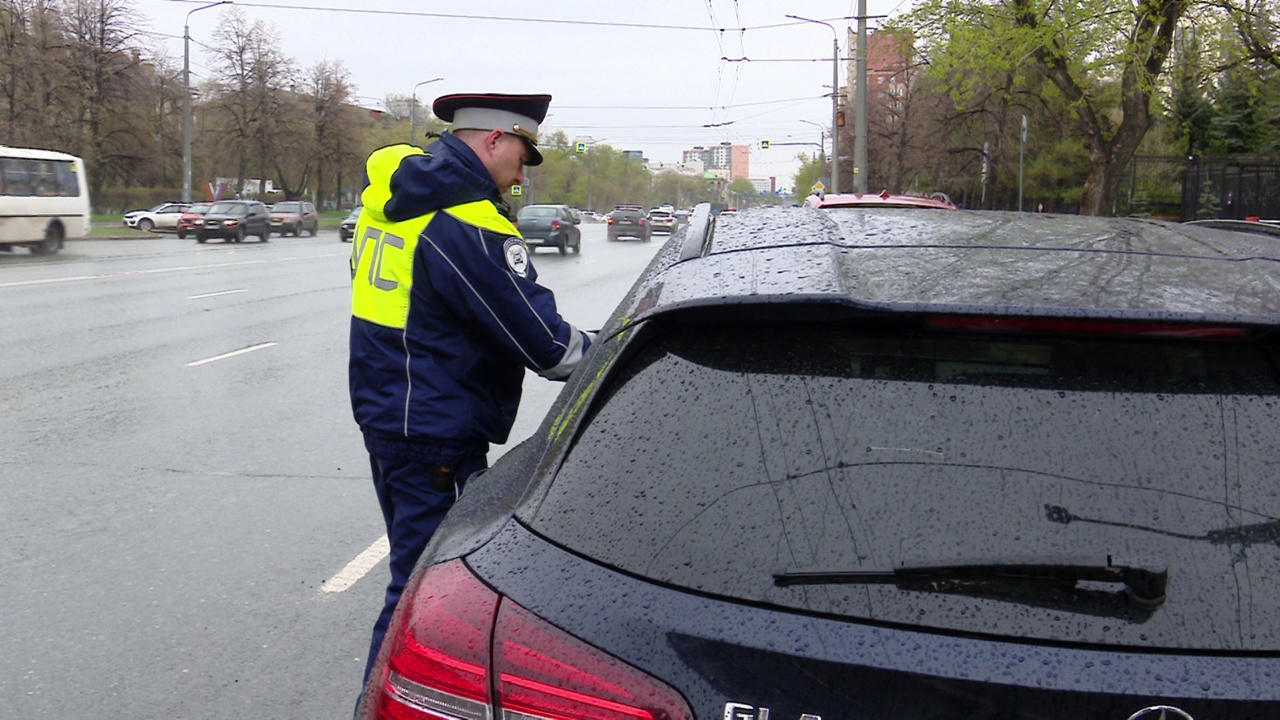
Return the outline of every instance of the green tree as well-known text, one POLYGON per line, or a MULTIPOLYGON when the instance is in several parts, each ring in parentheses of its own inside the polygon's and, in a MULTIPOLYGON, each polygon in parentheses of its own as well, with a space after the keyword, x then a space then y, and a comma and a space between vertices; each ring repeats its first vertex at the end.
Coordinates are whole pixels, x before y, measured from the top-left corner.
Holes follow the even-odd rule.
POLYGON ((926 43, 932 72, 949 80, 952 94, 962 106, 979 88, 999 86, 992 80, 1011 73, 1019 78, 1033 70, 1043 74, 1066 101, 1069 114, 1066 119, 1089 153, 1090 171, 1082 189, 1081 212, 1093 215, 1110 214, 1115 190, 1150 125, 1153 96, 1171 50, 1174 31, 1193 0, 1143 0, 1119 10, 1111 0, 1079 0, 1070 4, 1043 0, 923 0, 898 24, 913 29, 926 43))
POLYGON ((795 158, 800 164, 792 178, 793 190, 793 200, 797 203, 801 203, 810 193, 812 187, 818 182, 823 172, 823 162, 816 154, 798 153, 795 158))

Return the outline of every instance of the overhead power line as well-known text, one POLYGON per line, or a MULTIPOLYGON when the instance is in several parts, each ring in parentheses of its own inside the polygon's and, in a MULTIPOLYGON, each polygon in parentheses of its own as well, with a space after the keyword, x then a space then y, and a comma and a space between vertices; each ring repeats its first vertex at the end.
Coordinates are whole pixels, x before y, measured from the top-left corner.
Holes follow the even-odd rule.
MULTIPOLYGON (((664 30, 723 33, 785 28, 804 24, 799 22, 789 22, 737 27, 715 27, 610 21, 583 19, 568 19, 447 13, 404 10, 386 10, 356 7, 326 6, 316 6, 261 2, 244 2, 236 0, 237 7, 341 13, 377 16, 433 18, 560 25, 664 30)), ((178 4, 192 4, 205 0, 164 0, 178 4)), ((828 20, 851 20, 855 17, 837 17, 828 20)))
POLYGON ((718 110, 739 108, 798 102, 829 97, 829 95, 818 95, 754 102, 717 105, 669 106, 604 105, 557 105, 555 109, 560 110, 574 109, 579 110, 625 110, 629 111, 644 110, 666 111, 673 110, 718 110))

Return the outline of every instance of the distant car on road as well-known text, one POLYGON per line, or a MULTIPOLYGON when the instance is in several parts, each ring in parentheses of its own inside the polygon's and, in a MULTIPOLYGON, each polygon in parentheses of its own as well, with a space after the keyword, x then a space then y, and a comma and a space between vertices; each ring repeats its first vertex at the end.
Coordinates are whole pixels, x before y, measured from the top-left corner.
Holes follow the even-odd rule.
POLYGON ((202 244, 211 238, 220 238, 226 241, 240 243, 249 235, 257 235, 261 242, 268 242, 270 234, 270 221, 268 208, 260 201, 244 200, 217 201, 210 208, 194 231, 197 242, 202 244))
POLYGON ((311 236, 315 236, 318 232, 318 214, 312 202, 295 200, 278 202, 271 206, 269 211, 272 232, 282 235, 291 234, 298 237, 302 232, 307 232, 311 236))
POLYGON ((165 202, 146 210, 135 210, 125 213, 123 217, 123 225, 130 228, 134 228, 144 232, 151 232, 158 229, 176 231, 180 219, 183 213, 191 203, 177 202, 165 202))
POLYGON ((678 223, 672 211, 661 209, 653 209, 648 214, 648 218, 651 232, 670 234, 674 232, 678 223))
POLYGON ((212 205, 212 203, 194 203, 185 209, 180 217, 176 228, 179 239, 185 239, 189 233, 193 232, 196 225, 200 223, 204 215, 212 205))
POLYGON ((345 242, 351 242, 354 235, 356 225, 358 220, 363 206, 356 206, 341 222, 339 228, 340 241, 345 242))
POLYGON ((579 255, 581 251, 581 233, 570 209, 563 205, 531 205, 523 208, 518 212, 516 224, 531 253, 537 247, 556 247, 561 254, 566 254, 570 248, 579 255))
POLYGON ((624 237, 635 237, 647 243, 651 238, 651 229, 643 209, 638 205, 618 205, 608 216, 608 223, 607 236, 609 241, 617 241, 624 237))

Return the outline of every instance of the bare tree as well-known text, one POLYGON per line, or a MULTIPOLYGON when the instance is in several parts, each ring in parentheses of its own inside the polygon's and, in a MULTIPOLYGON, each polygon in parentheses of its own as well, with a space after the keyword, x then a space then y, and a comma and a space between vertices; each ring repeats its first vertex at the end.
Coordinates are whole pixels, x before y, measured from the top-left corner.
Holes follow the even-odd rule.
POLYGON ((75 120, 74 131, 80 136, 65 138, 69 147, 78 147, 88 169, 92 193, 98 193, 108 178, 125 179, 113 165, 136 155, 130 149, 150 139, 139 135, 139 114, 133 102, 141 88, 138 81, 142 60, 140 50, 141 20, 127 0, 64 0, 63 13, 69 45, 67 68, 70 76, 65 106, 75 120))
POLYGON ((316 168, 315 199, 322 205, 328 190, 326 178, 335 178, 335 197, 341 193, 341 178, 343 169, 359 162, 361 143, 357 119, 350 105, 353 92, 349 72, 341 62, 320 61, 307 70, 307 83, 310 100, 310 119, 313 124, 313 156, 316 168))
POLYGON ((60 147, 50 116, 61 107, 57 100, 65 86, 65 63, 67 46, 61 17, 55 0, 0 0, 0 101, 4 106, 0 115, 3 119, 2 135, 5 144, 60 147))
POLYGON ((291 107, 296 107, 288 89, 294 85, 294 63, 277 49, 280 43, 278 32, 260 20, 251 21, 236 7, 222 16, 213 34, 216 47, 212 52, 215 75, 212 83, 213 97, 208 107, 215 112, 219 144, 232 153, 238 188, 251 171, 261 180, 266 181, 269 168, 278 166, 276 159, 280 139, 287 134, 291 107))

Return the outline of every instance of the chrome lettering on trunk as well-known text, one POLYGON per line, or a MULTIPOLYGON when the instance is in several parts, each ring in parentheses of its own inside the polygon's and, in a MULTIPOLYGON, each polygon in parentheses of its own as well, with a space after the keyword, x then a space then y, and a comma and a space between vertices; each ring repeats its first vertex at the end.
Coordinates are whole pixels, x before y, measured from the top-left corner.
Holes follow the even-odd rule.
MULTIPOLYGON (((725 704, 723 716, 723 720, 769 720, 770 714, 770 709, 766 707, 757 707, 740 703, 730 702, 725 704)), ((822 720, 821 716, 805 713, 799 716, 799 720, 822 720)))

